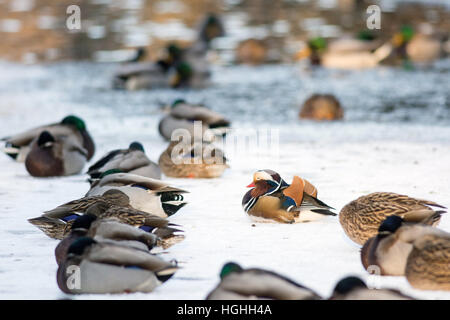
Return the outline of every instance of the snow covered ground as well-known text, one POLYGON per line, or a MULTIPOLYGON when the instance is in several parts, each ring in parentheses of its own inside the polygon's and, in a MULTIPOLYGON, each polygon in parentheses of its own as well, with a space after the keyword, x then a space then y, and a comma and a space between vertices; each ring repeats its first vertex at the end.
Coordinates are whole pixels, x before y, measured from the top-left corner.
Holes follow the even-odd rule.
MULTIPOLYGON (((212 180, 164 179, 174 185, 189 190, 188 205, 170 219, 184 227, 186 239, 163 253, 164 257, 177 259, 181 268, 172 279, 149 294, 67 296, 58 289, 55 278, 57 268, 53 251, 57 243, 26 221, 45 210, 84 195, 89 190, 85 175, 61 178, 39 179, 30 177, 22 164, 15 163, 6 156, 0 154, 0 299, 60 299, 64 298, 103 299, 203 299, 218 282, 218 274, 224 262, 235 261, 246 267, 267 268, 285 275, 328 298, 338 279, 351 274, 368 279, 359 259, 359 247, 346 238, 337 217, 329 217, 317 222, 289 225, 270 223, 252 223, 241 208, 241 200, 255 170, 269 168, 278 172, 289 182, 295 174, 304 177, 318 187, 320 199, 339 210, 348 202, 362 195, 376 191, 391 191, 432 200, 450 208, 450 104, 448 74, 449 60, 438 63, 430 70, 407 71, 383 68, 360 72, 305 71, 297 66, 234 67, 214 70, 214 86, 205 90, 193 91, 158 90, 127 93, 110 90, 108 79, 115 67, 110 65, 65 63, 54 65, 23 66, 0 62, 0 136, 4 136, 38 125, 59 120, 71 112, 84 119, 97 145, 94 161, 111 149, 126 146, 135 139, 142 142, 150 158, 156 161, 166 145, 157 132, 157 124, 162 115, 159 104, 181 96, 195 102, 203 101, 213 109, 223 113, 233 120, 233 128, 276 129, 279 133, 279 151, 267 158, 267 152, 229 154, 231 167, 221 178, 212 180), (345 107, 345 121, 333 123, 317 123, 297 120, 299 106, 309 95, 316 92, 334 93, 345 107)), ((386 277, 379 280, 382 287, 397 288, 417 298, 432 299, 450 299, 450 293, 412 290, 404 277, 386 277)), ((447 214, 442 220, 440 227, 450 232, 450 218, 447 214)))

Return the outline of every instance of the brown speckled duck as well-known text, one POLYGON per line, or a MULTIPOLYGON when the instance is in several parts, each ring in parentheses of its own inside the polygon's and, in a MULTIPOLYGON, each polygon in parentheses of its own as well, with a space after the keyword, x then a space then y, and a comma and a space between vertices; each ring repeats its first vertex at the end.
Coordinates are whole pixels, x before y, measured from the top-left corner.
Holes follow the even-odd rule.
POLYGON ((343 118, 343 110, 339 102, 336 97, 330 94, 314 94, 305 101, 301 109, 299 116, 302 119, 308 119, 321 121, 326 120, 338 120, 343 118))
MULTIPOLYGON (((339 219, 340 223, 348 237, 355 242, 362 245, 370 238, 376 235, 380 225, 389 215, 397 215, 403 218, 407 222, 421 222, 427 218, 435 214, 435 212, 431 207, 446 208, 434 202, 426 200, 412 198, 404 195, 388 192, 375 192, 352 201, 343 207, 339 215, 339 219)), ((437 225, 439 221, 435 221, 433 225, 437 225)))
POLYGON ((184 144, 180 142, 171 142, 166 150, 161 155, 159 159, 159 165, 164 174, 169 177, 184 178, 219 178, 228 167, 227 161, 222 151, 213 145, 207 142, 188 144, 184 144))
POLYGON ((281 178, 279 174, 271 170, 258 170, 253 176, 253 181, 248 187, 252 188, 243 197, 242 204, 246 213, 253 217, 268 219, 283 223, 306 222, 318 219, 327 216, 335 216, 336 214, 329 210, 334 208, 332 208, 317 198, 317 189, 306 180, 296 176, 293 178, 293 182, 289 185, 281 178))

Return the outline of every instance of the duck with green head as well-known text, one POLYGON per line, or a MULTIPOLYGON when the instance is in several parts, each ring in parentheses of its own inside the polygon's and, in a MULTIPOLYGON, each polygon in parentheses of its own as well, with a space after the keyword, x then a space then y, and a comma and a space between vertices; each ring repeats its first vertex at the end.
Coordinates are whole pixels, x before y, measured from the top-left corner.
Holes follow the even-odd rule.
POLYGON ((59 266, 57 272, 57 282, 59 287, 64 293, 73 294, 93 294, 143 292, 150 292, 163 283, 172 277, 177 270, 176 264, 167 262, 156 256, 144 251, 121 245, 101 243, 89 237, 81 237, 72 243, 68 248, 66 258, 59 266), (74 268, 78 268, 80 277, 78 285, 71 285, 70 279, 73 272, 74 268))
POLYGON ((109 152, 101 158, 95 163, 89 167, 87 174, 89 174, 91 179, 99 179, 102 174, 106 171, 114 169, 118 169, 122 172, 126 172, 151 178, 156 179, 161 179, 161 171, 158 165, 149 159, 146 155, 143 145, 139 142, 136 141, 131 143, 127 149, 117 149, 109 152))
POLYGON ((9 137, 5 137, 1 139, 5 144, 4 152, 13 159, 20 162, 24 162, 27 155, 30 150, 30 146, 33 141, 37 139, 42 132, 46 131, 54 137, 64 136, 65 137, 70 137, 78 141, 81 146, 87 151, 87 160, 90 160, 94 154, 95 150, 95 145, 87 129, 85 122, 80 118, 73 115, 69 115, 62 119, 62 121, 58 123, 54 123, 34 128, 18 134, 9 137))
POLYGON ((243 269, 239 264, 232 262, 228 262, 222 268, 220 274, 220 283, 210 292, 206 298, 208 300, 236 300, 259 299, 292 300, 317 300, 322 298, 313 291, 289 279, 272 271, 256 268, 243 269))

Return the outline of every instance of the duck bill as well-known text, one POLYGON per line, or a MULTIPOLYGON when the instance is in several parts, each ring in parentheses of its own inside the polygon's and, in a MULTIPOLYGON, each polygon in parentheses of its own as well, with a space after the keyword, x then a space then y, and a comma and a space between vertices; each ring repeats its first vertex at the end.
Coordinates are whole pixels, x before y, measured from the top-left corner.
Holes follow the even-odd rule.
POLYGON ((256 186, 255 185, 253 181, 252 183, 247 186, 247 188, 251 188, 256 186))

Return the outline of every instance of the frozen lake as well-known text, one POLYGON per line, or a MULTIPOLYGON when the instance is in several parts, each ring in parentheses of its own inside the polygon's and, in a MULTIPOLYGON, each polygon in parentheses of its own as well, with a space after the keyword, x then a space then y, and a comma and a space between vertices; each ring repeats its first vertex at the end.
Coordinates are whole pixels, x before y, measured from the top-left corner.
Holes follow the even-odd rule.
MULTIPOLYGON (((218 281, 218 274, 223 263, 232 260, 245 266, 270 269, 285 275, 328 298, 337 280, 354 273, 367 280, 367 275, 360 262, 358 246, 346 238, 337 217, 329 217, 317 222, 289 225, 258 223, 254 226, 241 207, 241 200, 255 170, 267 168, 277 171, 289 183, 295 174, 304 177, 317 186, 320 199, 339 210, 348 202, 362 195, 377 191, 390 191, 431 200, 450 208, 450 87, 449 76, 450 60, 438 62, 431 69, 410 71, 385 68, 358 72, 306 71, 298 66, 228 67, 214 69, 212 88, 196 91, 156 90, 152 91, 124 92, 110 90, 108 82, 115 66, 106 64, 70 63, 28 66, 0 63, 0 133, 1 137, 41 124, 58 121, 71 112, 83 118, 97 145, 94 161, 111 149, 126 147, 133 140, 141 141, 151 159, 156 161, 167 145, 157 132, 157 125, 163 114, 159 105, 181 97, 193 102, 202 102, 231 118, 234 128, 277 129, 279 133, 279 153, 266 158, 254 153, 229 154, 231 166, 220 179, 206 180, 180 179, 164 179, 172 184, 191 191, 187 198, 189 204, 169 219, 184 227, 186 239, 163 253, 167 259, 176 258, 182 267, 172 279, 149 294, 105 295, 78 296, 74 298, 151 299, 203 299, 218 281), (298 111, 303 101, 312 93, 331 93, 336 95, 345 109, 344 121, 333 123, 318 123, 297 120, 298 111)), ((85 175, 61 178, 39 179, 30 177, 22 164, 15 163, 2 153, 0 157, 0 299, 50 299, 73 298, 60 292, 56 283, 56 264, 53 251, 57 243, 27 222, 28 218, 39 216, 43 211, 84 195, 88 189, 85 175)), ((450 299, 450 292, 427 292, 412 289, 404 277, 385 277, 379 282, 382 287, 397 288, 417 298, 432 299, 450 299)), ((450 232, 450 217, 446 214, 439 227, 450 232)))

